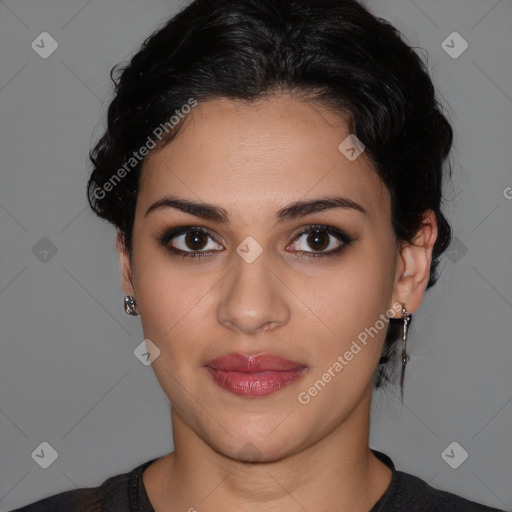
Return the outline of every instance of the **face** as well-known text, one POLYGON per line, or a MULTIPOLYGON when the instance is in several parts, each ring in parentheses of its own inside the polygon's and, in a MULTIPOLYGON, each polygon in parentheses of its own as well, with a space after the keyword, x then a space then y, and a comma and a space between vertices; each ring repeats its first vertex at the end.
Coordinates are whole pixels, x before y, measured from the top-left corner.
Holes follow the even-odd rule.
POLYGON ((362 418, 369 407, 372 379, 381 354, 389 316, 400 317, 398 281, 404 268, 391 225, 390 195, 364 154, 351 162, 337 147, 349 134, 341 117, 313 103, 281 95, 248 106, 225 99, 201 103, 191 111, 174 142, 155 152, 145 163, 139 189, 133 233, 133 260, 131 268, 123 258, 125 291, 136 297, 145 336, 161 351, 152 365, 158 380, 172 405, 174 418, 217 451, 242 460, 246 442, 254 444, 261 460, 274 460, 309 447, 359 413, 362 418), (256 373, 248 374, 252 358, 227 358, 232 370, 212 369, 214 359, 235 354, 248 357, 267 353, 294 363, 279 369, 273 359, 264 360, 256 373), (194 203, 205 203, 218 209, 217 218, 206 218, 169 205, 151 206, 169 196, 194 203), (301 209, 289 206, 326 199, 334 200, 301 209), (241 373, 232 371, 242 360, 241 373))

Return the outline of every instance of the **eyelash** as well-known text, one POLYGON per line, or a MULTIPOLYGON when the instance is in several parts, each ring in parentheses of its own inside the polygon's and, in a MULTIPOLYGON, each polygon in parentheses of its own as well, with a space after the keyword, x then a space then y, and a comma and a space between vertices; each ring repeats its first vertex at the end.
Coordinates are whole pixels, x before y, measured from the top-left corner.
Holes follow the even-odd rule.
MULTIPOLYGON (((170 243, 174 238, 180 235, 195 232, 203 233, 212 238, 211 234, 203 228, 191 226, 179 226, 181 227, 171 228, 158 237, 159 243, 174 256, 208 258, 214 256, 211 254, 222 251, 184 251, 171 246, 170 243)), ((309 258, 333 256, 339 255, 342 251, 348 247, 354 242, 354 238, 350 236, 340 229, 325 225, 310 225, 299 232, 296 236, 293 241, 300 239, 303 235, 318 232, 324 232, 333 236, 342 244, 337 248, 328 252, 324 252, 296 251, 304 254, 309 258)))

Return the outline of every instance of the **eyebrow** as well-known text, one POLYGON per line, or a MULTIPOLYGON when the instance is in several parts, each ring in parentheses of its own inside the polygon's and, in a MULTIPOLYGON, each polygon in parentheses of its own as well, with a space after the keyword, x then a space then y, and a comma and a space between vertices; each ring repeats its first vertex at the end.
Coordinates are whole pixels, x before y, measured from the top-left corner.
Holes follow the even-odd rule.
MULTIPOLYGON (((353 210, 358 211, 368 216, 367 212, 361 205, 350 199, 338 196, 336 197, 329 197, 306 201, 298 201, 293 203, 278 211, 276 216, 279 224, 314 213, 331 209, 338 208, 353 210)), ((224 224, 229 224, 229 215, 227 211, 221 207, 212 204, 204 203, 197 203, 192 201, 171 196, 166 196, 151 205, 147 210, 144 216, 148 216, 151 212, 169 208, 174 208, 201 218, 224 224)))

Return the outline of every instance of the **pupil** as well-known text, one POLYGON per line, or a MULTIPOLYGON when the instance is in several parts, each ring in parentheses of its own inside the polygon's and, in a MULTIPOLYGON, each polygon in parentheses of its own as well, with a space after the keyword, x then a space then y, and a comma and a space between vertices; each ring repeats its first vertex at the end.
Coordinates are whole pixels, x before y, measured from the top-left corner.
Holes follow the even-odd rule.
POLYGON ((191 231, 193 232, 189 232, 186 236, 185 242, 191 249, 196 250, 201 249, 204 245, 204 240, 205 234, 199 231, 191 231))
POLYGON ((313 242, 310 244, 312 248, 320 250, 324 249, 328 246, 328 242, 327 238, 324 233, 320 231, 316 231, 316 232, 310 234, 308 238, 308 243, 313 242), (323 244, 322 242, 322 237, 324 242, 323 244))

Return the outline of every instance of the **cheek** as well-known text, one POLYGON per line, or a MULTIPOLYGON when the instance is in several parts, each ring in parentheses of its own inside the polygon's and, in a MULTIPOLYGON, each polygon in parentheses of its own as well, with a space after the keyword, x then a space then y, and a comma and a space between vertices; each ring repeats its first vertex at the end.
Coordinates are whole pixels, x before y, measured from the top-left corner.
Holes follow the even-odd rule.
POLYGON ((179 352, 179 358, 186 357, 200 341, 199 332, 205 332, 204 325, 205 319, 204 308, 207 303, 208 291, 210 287, 205 279, 191 273, 184 274, 181 266, 172 262, 169 256, 160 254, 160 251, 140 251, 138 259, 134 259, 134 264, 136 271, 135 286, 144 336, 154 342, 162 352, 167 352, 171 363, 179 352), (188 351, 184 351, 180 344, 184 345, 181 340, 185 340, 188 351))
MULTIPOLYGON (((393 267, 392 252, 379 250, 379 244, 368 244, 354 251, 338 264, 334 270, 323 277, 318 274, 315 287, 303 285, 297 293, 315 314, 304 320, 301 332, 308 333, 312 338, 311 358, 314 362, 306 384, 302 390, 309 396, 308 390, 319 395, 314 399, 318 407, 326 407, 336 394, 340 393, 349 401, 360 395, 370 382, 380 357, 389 322, 381 318, 389 308, 392 292, 391 272, 393 267), (328 390, 323 392, 324 383, 328 390)), ((338 405, 342 408, 343 399, 338 405)))
POLYGON ((196 283, 173 276, 168 276, 164 278, 155 280, 145 279, 145 284, 140 289, 139 295, 141 302, 140 312, 144 335, 153 340, 172 356, 178 355, 182 359, 194 353, 194 349, 202 345, 205 335, 208 331, 207 318, 211 318, 204 309, 208 307, 207 293, 211 286, 206 286, 206 283, 196 283))
POLYGON ((385 254, 376 250, 362 250, 353 252, 331 271, 317 277, 313 284, 312 280, 304 281, 301 286, 293 288, 315 314, 314 322, 319 325, 326 334, 330 334, 332 338, 345 339, 355 336, 366 327, 374 324, 377 319, 389 309, 392 292, 392 266, 391 259, 385 254))

